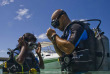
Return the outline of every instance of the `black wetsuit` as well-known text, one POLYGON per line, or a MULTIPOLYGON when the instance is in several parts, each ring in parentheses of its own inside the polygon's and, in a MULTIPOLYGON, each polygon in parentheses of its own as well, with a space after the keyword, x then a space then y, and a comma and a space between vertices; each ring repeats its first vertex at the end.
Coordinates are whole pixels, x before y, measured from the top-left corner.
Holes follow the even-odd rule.
POLYGON ((65 67, 63 66, 67 67, 66 70, 77 72, 79 71, 83 71, 94 70, 95 68, 94 66, 92 67, 91 65, 96 65, 93 63, 95 63, 94 61, 95 57, 94 59, 95 54, 94 51, 95 53, 94 47, 93 47, 95 43, 93 42, 95 38, 93 31, 89 28, 89 29, 87 28, 86 30, 86 28, 83 24, 85 23, 75 22, 71 22, 65 29, 63 34, 61 38, 65 39, 69 41, 74 45, 75 45, 75 48, 72 54, 68 55, 65 54, 65 52, 63 58, 63 59, 61 63, 62 65, 63 63, 62 67, 65 67), (65 63, 64 61, 65 59, 64 57, 68 57, 67 56, 70 58, 70 62, 69 63, 65 63), (91 41, 90 41, 92 38, 92 42, 91 45, 89 45, 91 41))

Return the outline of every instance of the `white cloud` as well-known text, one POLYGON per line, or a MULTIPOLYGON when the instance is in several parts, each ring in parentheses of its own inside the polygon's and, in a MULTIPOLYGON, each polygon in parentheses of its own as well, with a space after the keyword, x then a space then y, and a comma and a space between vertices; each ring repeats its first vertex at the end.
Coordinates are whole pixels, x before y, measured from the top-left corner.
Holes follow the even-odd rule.
POLYGON ((2 1, 0 5, 3 6, 4 6, 13 2, 15 1, 13 0, 2 0, 2 1))
POLYGON ((1 50, 0 48, 0 57, 8 57, 7 50, 1 50))
POLYGON ((10 2, 14 2, 14 0, 10 0, 10 2))
POLYGON ((20 7, 23 7, 25 5, 20 5, 20 7))
POLYGON ((44 34, 40 34, 39 36, 36 37, 39 39, 47 39, 46 33, 42 33, 44 34))
POLYGON ((32 14, 29 14, 29 9, 23 8, 25 9, 20 9, 17 11, 15 12, 18 14, 15 18, 15 19, 20 20, 24 19, 22 18, 27 18, 27 19, 31 17, 32 14))
POLYGON ((9 2, 8 0, 3 0, 1 4, 1 6, 3 6, 10 3, 9 2))
POLYGON ((27 14, 27 13, 29 10, 25 8, 23 9, 19 9, 17 12, 18 14, 22 16, 26 14, 27 14))
POLYGON ((31 17, 32 14, 28 15, 26 17, 27 19, 31 17))
POLYGON ((7 52, 6 50, 0 50, 0 53, 7 52))

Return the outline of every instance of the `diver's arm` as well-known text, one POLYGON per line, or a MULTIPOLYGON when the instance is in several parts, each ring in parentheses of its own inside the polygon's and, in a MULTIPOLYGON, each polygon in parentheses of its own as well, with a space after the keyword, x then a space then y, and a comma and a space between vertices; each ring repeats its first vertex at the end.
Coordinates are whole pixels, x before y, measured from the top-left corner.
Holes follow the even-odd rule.
POLYGON ((71 52, 74 50, 75 46, 70 42, 66 40, 62 39, 57 35, 55 37, 55 41, 53 41, 57 44, 56 45, 58 48, 59 49, 67 54, 73 53, 71 52))
POLYGON ((27 51, 27 47, 26 46, 22 46, 20 53, 15 59, 17 63, 22 64, 24 62, 26 55, 27 51))
MULTIPOLYGON (((69 54, 72 53, 78 43, 78 45, 80 41, 84 31, 84 28, 81 25, 78 24, 75 24, 71 26, 70 30, 71 32, 70 32, 68 37, 67 40, 61 38, 58 35, 56 35, 55 34, 53 35, 55 39, 53 41, 55 41, 59 49, 67 54, 69 54), (54 35, 55 35, 55 36, 54 35)), ((51 35, 52 36, 52 35, 51 35)))
POLYGON ((44 69, 44 64, 41 54, 38 54, 40 63, 39 64, 40 68, 43 69, 44 69))
POLYGON ((36 50, 35 50, 37 54, 39 57, 39 62, 40 60, 39 65, 42 70, 43 68, 44 70, 44 64, 41 54, 41 45, 42 44, 38 43, 38 46, 36 50))
POLYGON ((55 36, 55 40, 50 39, 52 38, 52 35, 53 37, 55 33, 56 34, 55 30, 54 30, 50 28, 47 30, 47 34, 46 34, 48 38, 53 44, 55 48, 57 51, 57 53, 60 53, 61 51, 67 54, 73 53, 71 52, 74 50, 75 46, 70 42, 66 40, 62 39, 57 35, 55 36), (59 50, 60 48, 60 52, 59 50), (54 44, 54 42, 55 42, 55 43, 54 44))
POLYGON ((52 42, 56 52, 60 57, 64 54, 63 53, 58 47, 55 42, 52 42))
POLYGON ((29 50, 28 46, 24 39, 24 35, 22 38, 21 36, 18 40, 19 44, 21 45, 21 49, 19 54, 15 59, 17 63, 22 64, 24 62, 27 52, 27 50, 29 50))

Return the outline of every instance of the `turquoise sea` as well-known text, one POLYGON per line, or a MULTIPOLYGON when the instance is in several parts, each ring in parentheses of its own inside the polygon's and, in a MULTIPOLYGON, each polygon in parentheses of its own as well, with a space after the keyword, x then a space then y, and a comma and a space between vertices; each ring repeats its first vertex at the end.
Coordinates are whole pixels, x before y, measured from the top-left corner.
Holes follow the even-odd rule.
MULTIPOLYGON (((41 73, 39 74, 68 74, 66 72, 62 73, 61 72, 59 62, 53 62, 49 63, 46 63, 45 65, 45 69, 41 69, 41 73)), ((90 71, 87 73, 81 73, 84 74, 110 74, 110 71, 90 71)), ((0 74, 3 74, 2 69, 0 69, 0 74)), ((15 74, 15 73, 14 72, 14 74, 15 74)))
MULTIPOLYGON (((68 74, 66 72, 64 73, 60 73, 62 72, 58 69, 44 69, 46 70, 41 70, 41 73, 39 74, 68 74)), ((110 71, 96 71, 94 72, 82 73, 83 74, 110 74, 110 71)), ((3 74, 1 68, 0 70, 0 74, 3 74)))
MULTIPOLYGON (((45 65, 45 69, 41 69, 41 73, 39 74, 61 74, 60 67, 60 65, 58 61, 54 61, 56 62, 46 63, 45 65)), ((3 74, 2 69, 0 69, 0 74, 3 74)), ((15 74, 15 73, 14 72, 14 74, 15 74)))

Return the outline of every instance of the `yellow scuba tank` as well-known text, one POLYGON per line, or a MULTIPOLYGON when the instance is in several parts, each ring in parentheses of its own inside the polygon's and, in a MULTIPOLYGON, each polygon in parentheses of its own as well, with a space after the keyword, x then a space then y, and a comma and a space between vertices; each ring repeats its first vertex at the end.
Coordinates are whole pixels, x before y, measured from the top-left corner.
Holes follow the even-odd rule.
POLYGON ((29 74, 37 74, 37 70, 34 68, 32 68, 29 70, 29 74))
POLYGON ((58 57, 58 63, 60 61, 58 57))
POLYGON ((4 63, 4 68, 7 68, 7 62, 4 63))
POLYGON ((7 69, 7 62, 2 63, 4 64, 4 69, 3 67, 4 71, 3 74, 8 74, 7 69))

